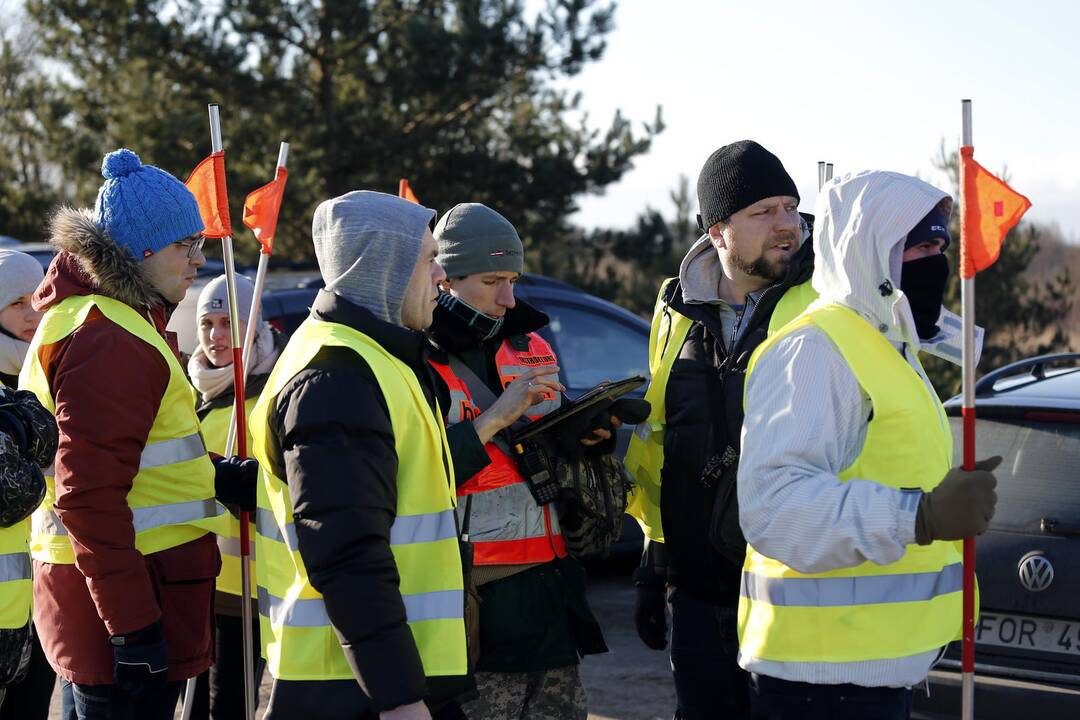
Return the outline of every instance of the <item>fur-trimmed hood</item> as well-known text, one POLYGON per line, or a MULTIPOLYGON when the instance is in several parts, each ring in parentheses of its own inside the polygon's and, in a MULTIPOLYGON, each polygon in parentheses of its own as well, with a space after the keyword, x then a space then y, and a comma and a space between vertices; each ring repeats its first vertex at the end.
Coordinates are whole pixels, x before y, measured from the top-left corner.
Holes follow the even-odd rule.
POLYGON ((33 298, 34 307, 41 311, 71 295, 99 294, 107 296, 139 309, 166 304, 160 294, 153 288, 140 265, 127 250, 115 243, 102 228, 93 221, 90 211, 63 207, 55 213, 50 222, 50 243, 60 251, 51 264, 45 278, 33 298))

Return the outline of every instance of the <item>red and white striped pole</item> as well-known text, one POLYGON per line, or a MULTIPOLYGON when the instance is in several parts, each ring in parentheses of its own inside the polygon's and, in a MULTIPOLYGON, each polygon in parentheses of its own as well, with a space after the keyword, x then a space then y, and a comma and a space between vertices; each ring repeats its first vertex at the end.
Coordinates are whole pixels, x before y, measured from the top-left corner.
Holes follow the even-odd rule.
MULTIPOLYGON (((247 457, 246 425, 243 354, 235 280, 235 263, 231 235, 222 238, 222 244, 228 297, 233 363, 237 456, 247 457)), ((244 703, 246 720, 253 720, 254 673, 251 652, 253 639, 251 629, 252 618, 250 602, 250 572, 245 572, 249 567, 250 546, 249 527, 249 513, 242 509, 239 514, 240 534, 240 560, 242 572, 242 592, 241 613, 242 617, 244 680, 244 703)), ((221 152, 223 147, 218 104, 208 105, 210 125, 212 152, 221 152)))
MULTIPOLYGON (((962 313, 962 413, 963 469, 975 470, 975 353, 974 333, 975 319, 975 276, 961 279, 962 313)), ((976 545, 974 536, 963 540, 963 596, 962 625, 962 720, 974 720, 975 584, 976 545)), ((967 258, 968 231, 965 220, 967 215, 963 209, 972 198, 966 197, 965 164, 959 156, 961 222, 960 231, 960 258, 967 258)), ((969 148, 972 144, 972 124, 971 101, 966 99, 962 103, 962 145, 969 148)))

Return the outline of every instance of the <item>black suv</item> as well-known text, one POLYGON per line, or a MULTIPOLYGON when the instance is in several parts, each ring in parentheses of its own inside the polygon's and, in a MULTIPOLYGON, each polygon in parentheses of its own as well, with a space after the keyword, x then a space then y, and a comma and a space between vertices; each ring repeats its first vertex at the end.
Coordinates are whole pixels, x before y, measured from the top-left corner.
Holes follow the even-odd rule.
MULTIPOLYGON (((992 371, 976 384, 976 451, 979 458, 1000 454, 1004 461, 995 473, 998 479, 996 513, 988 532, 978 539, 976 567, 981 597, 981 610, 976 629, 976 717, 982 719, 1036 717, 1042 720, 1080 717, 1080 366, 1080 352, 1036 357, 992 371)), ((926 693, 916 688, 914 718, 958 718, 961 709, 959 643, 953 643, 941 663, 931 672, 926 693)), ((961 458, 961 398, 955 397, 944 404, 952 424, 957 464, 961 458)))

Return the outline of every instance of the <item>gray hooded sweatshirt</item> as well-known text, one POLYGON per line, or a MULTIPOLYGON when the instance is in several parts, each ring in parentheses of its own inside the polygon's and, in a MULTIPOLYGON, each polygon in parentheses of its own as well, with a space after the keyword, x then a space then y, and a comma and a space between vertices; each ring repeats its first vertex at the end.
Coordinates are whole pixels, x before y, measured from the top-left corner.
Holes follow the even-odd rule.
POLYGON ((315 211, 312 227, 313 242, 317 259, 326 289, 373 313, 377 318, 402 327, 401 308, 406 289, 420 252, 425 231, 435 215, 435 211, 391 195, 370 191, 354 191, 321 203, 315 211))
MULTIPOLYGON (((745 386, 746 409, 737 485, 742 529, 749 543, 759 552, 804 573, 822 572, 872 562, 883 565, 898 561, 915 539, 914 529, 919 493, 903 492, 863 478, 841 482, 837 476, 861 453, 872 405, 837 349, 822 331, 808 326, 786 336, 760 357, 745 386)), ((929 386, 929 381, 914 359, 919 343, 908 300, 899 288, 904 240, 910 229, 947 195, 917 178, 889 172, 865 172, 835 179, 823 189, 817 200, 814 237, 815 269, 811 284, 821 296, 815 305, 837 303, 853 309, 886 336, 929 386), (878 287, 889 280, 893 293, 884 296, 878 287)), ((924 680, 941 651, 937 650, 902 658, 846 663, 776 663, 740 654, 739 664, 749 671, 791 681, 825 684, 851 683, 871 687, 909 687, 924 680)))

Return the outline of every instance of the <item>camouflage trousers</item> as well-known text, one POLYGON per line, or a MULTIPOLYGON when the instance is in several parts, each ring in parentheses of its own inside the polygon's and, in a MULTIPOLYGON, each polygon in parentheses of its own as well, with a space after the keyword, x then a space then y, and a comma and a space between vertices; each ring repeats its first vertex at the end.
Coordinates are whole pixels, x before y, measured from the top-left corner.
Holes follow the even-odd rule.
POLYGON ((462 709, 469 720, 587 720, 586 696, 577 664, 545 671, 513 673, 476 672, 475 677, 479 697, 463 705, 462 709))

